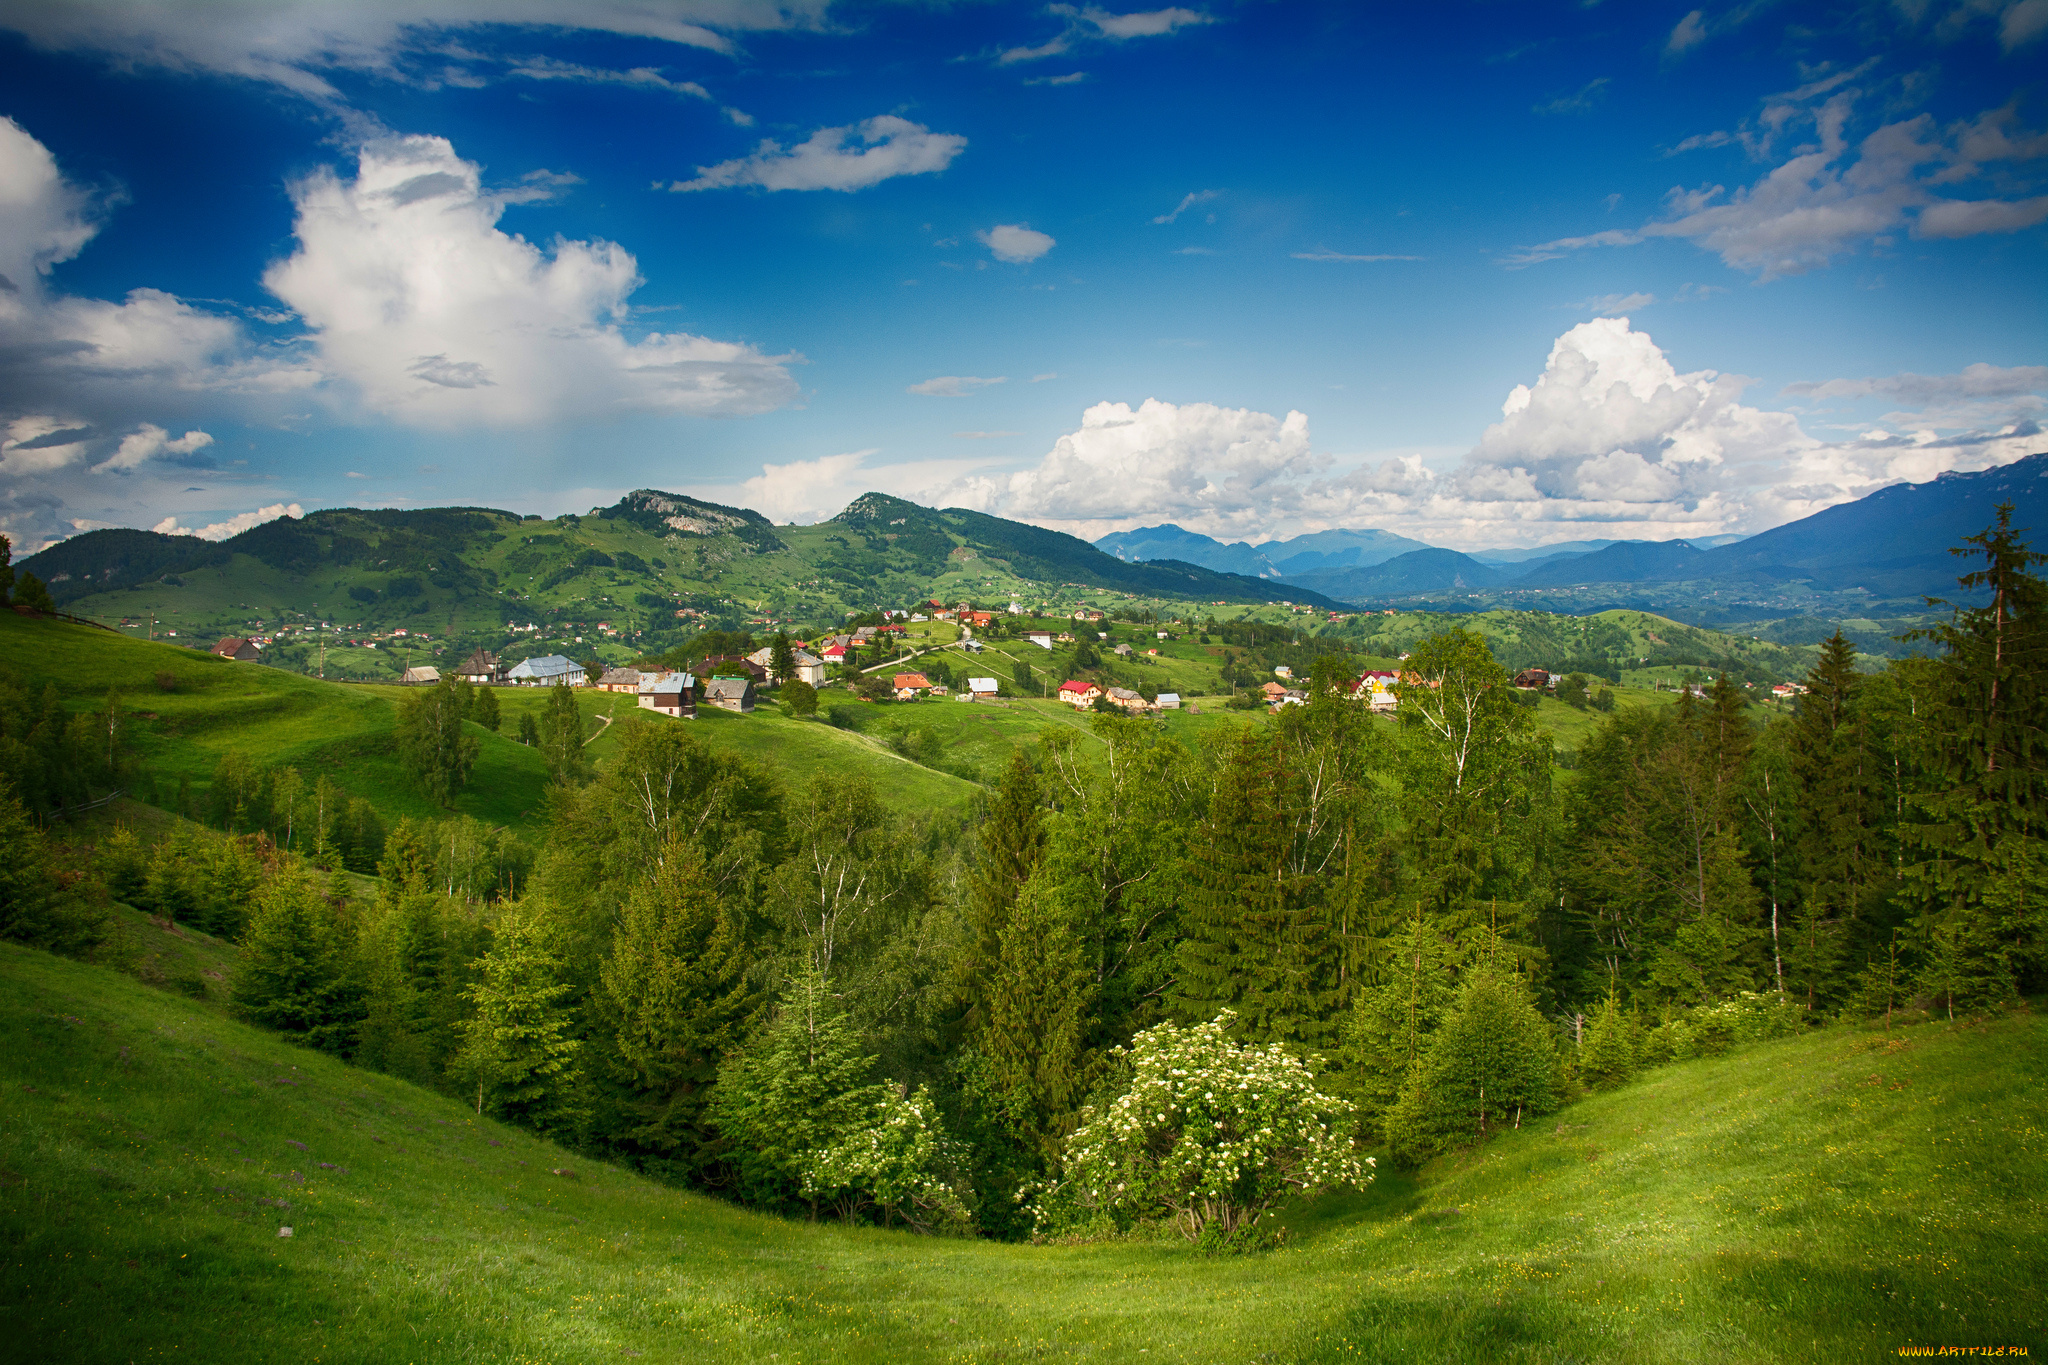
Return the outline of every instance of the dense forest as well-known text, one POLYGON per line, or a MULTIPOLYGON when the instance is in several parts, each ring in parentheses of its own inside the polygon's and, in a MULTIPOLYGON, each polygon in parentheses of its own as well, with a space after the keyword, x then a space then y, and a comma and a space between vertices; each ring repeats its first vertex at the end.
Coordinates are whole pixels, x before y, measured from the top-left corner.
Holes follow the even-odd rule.
MULTIPOLYGON (((795 787, 703 742, 688 725, 628 714, 618 752, 597 772, 580 763, 573 706, 528 736, 550 754, 547 836, 536 848, 473 821, 386 821, 324 780, 230 754, 206 794, 152 792, 195 822, 157 846, 120 831, 69 863, 46 832, 120 782, 149 791, 123 747, 118 696, 86 711, 16 689, 0 697, 0 933, 90 955, 114 899, 240 942, 235 1008, 308 1046, 429 1085, 573 1146, 763 1208, 1008 1238, 1099 1233, 1153 1217, 1209 1240, 1255 1239, 1258 1213, 1287 1189, 1366 1180, 1365 1152, 1414 1163, 1666 1061, 1850 1018, 1997 1010, 2042 987, 2047 909, 2048 591, 2007 515, 1966 547, 1969 602, 1920 641, 1926 653, 1866 673, 1841 635, 1830 641, 1793 713, 1761 721, 1726 675, 1667 709, 1614 711, 1563 771, 1483 638, 1450 630, 1411 651, 1391 721, 1347 698, 1344 654, 1315 653, 1307 703, 1190 749, 1144 718, 1089 716, 1098 747, 1065 726, 1018 750, 970 819, 896 810, 868 778, 824 772, 795 787)), ((433 749, 416 771, 460 773, 463 720, 495 724, 495 703, 448 687, 408 700, 402 742, 433 749)))

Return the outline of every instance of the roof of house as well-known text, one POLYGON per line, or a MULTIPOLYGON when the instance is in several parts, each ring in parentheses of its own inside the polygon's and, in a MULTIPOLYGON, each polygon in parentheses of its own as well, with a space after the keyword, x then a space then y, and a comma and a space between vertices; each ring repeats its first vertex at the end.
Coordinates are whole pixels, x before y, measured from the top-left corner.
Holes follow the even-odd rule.
POLYGON ((1064 693, 1084 694, 1092 690, 1096 690, 1096 685, 1085 681, 1073 680, 1063 682, 1059 690, 1064 693))
POLYGON ((930 688, 931 684, 922 672, 915 673, 898 673, 893 676, 893 685, 897 690, 930 688))
POLYGON ((599 686, 630 685, 637 684, 643 676, 640 671, 632 668, 617 667, 605 670, 599 680, 599 686))
POLYGON ((230 656, 239 652, 243 649, 252 645, 251 641, 243 637, 225 637, 216 643, 211 652, 219 655, 230 656))
POLYGON ((743 700, 752 689, 752 680, 745 678, 713 678, 706 683, 706 700, 743 700))
POLYGON ((968 682, 969 690, 976 693, 985 692, 993 693, 999 690, 997 681, 993 678, 969 677, 968 682))
POLYGON ((799 667, 814 666, 822 662, 819 658, 802 649, 797 649, 792 651, 795 665, 799 667))
POLYGON ((437 683, 441 680, 438 669, 432 666, 407 667, 403 676, 403 681, 409 683, 421 682, 428 683, 437 683))
POLYGON ((1110 699, 1121 702, 1128 702, 1142 699, 1141 695, 1134 690, 1121 687, 1111 687, 1107 692, 1110 699))
POLYGON ((563 655, 546 655, 529 658, 513 666, 508 676, 518 678, 562 676, 572 672, 582 673, 582 667, 563 655))
POLYGON ((640 673, 638 689, 642 694, 665 694, 686 691, 694 687, 695 680, 692 674, 684 672, 666 672, 662 673, 640 673))
POLYGON ((844 658, 848 652, 845 646, 837 644, 833 644, 825 647, 824 654, 825 659, 837 659, 844 658))
POLYGON ((1157 698, 1158 705, 1178 705, 1181 700, 1179 694, 1172 692, 1160 692, 1157 698))

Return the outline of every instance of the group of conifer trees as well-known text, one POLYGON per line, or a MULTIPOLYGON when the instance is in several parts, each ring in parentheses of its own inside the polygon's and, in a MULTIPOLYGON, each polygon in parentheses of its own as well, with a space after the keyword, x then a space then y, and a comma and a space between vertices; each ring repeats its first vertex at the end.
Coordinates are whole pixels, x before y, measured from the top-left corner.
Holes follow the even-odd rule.
MULTIPOLYGON (((1149 1025, 1233 1016, 1238 1034, 1316 1057, 1320 1082, 1359 1104, 1366 1138, 1413 1160, 1549 1110, 1580 1087, 1612 1084, 1655 1062, 1852 1016, 1995 1009, 2042 985, 2048 881, 2042 785, 2048 766, 2048 604, 2030 554, 2004 519, 1971 543, 1973 604, 1928 636, 1929 655, 1865 671, 1840 635, 1829 642, 1792 711, 1762 709, 1725 678, 1664 708, 1621 706, 1601 720, 1569 777, 1480 636, 1452 630, 1416 648, 1392 725, 1344 695, 1342 660, 1318 659, 1307 704, 1188 747, 1142 717, 1092 716, 1093 743, 1066 725, 1013 754, 970 823, 901 813, 863 776, 824 772, 792 788, 677 724, 633 714, 599 773, 565 768, 549 796, 550 836, 516 876, 456 875, 456 837, 403 822, 385 840, 374 898, 289 856, 257 871, 234 994, 246 1015, 358 1062, 449 1089, 485 1111, 769 1208, 821 1208, 817 1156, 882 1123, 937 1134, 919 1152, 961 1191, 963 1217, 996 1236, 1021 1233, 1016 1192, 1053 1171, 1084 1106, 1119 1080, 1119 1047, 1149 1025)), ((842 1204, 917 1215, 915 1192, 842 1204)), ((156 865, 128 850, 118 876, 148 886, 156 865)))

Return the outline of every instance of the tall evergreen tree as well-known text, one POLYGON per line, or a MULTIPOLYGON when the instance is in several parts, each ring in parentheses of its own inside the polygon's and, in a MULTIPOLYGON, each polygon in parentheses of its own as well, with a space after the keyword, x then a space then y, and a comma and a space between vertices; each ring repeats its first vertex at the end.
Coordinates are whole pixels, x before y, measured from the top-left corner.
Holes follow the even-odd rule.
POLYGON ((1838 631, 1824 645, 1821 659, 1809 673, 1791 738, 1792 771, 1799 798, 1800 825, 1794 841, 1800 896, 1784 958, 1793 990, 1809 1008, 1835 1004, 1846 989, 1877 898, 1883 897, 1886 862, 1878 845, 1877 814, 1867 731, 1858 704, 1862 681, 1855 667, 1855 647, 1838 631))
POLYGON ((577 1132, 587 1112, 583 1093, 582 1040, 574 1034, 572 1018, 560 1007, 574 987, 561 979, 561 961, 538 907, 523 905, 511 908, 497 925, 494 943, 479 965, 480 978, 464 994, 475 1012, 461 1025, 462 1044, 449 1069, 457 1081, 474 1086, 477 1112, 487 1110, 549 1133, 566 1136, 577 1132))
POLYGON ((1363 1120, 1376 1131, 1395 1102, 1414 1067, 1418 1065, 1455 998, 1455 948, 1418 906, 1382 967, 1379 986, 1360 992, 1345 1022, 1341 1089, 1359 1105, 1363 1120))
POLYGON ((239 1015, 270 1028, 297 1035, 309 1046, 344 1056, 350 1051, 361 1016, 361 993, 349 973, 350 944, 317 886, 305 873, 293 870, 273 880, 258 894, 243 944, 241 961, 233 977, 232 998, 239 1015))
POLYGON ((709 1115, 726 1140, 726 1158, 735 1169, 740 1196, 756 1203, 788 1203, 797 1199, 805 1160, 847 1137, 867 1120, 882 1094, 874 1080, 875 1062, 862 1048, 857 1031, 818 970, 806 965, 785 987, 769 1025, 746 1050, 731 1057, 721 1069, 709 1115))
POLYGON ((1005 1108, 1022 1132, 1048 1158, 1055 1153, 1086 1090, 1087 1069, 1084 1049, 1094 985, 1079 942, 1048 879, 1035 878, 1025 885, 1003 927, 981 1047, 992 1066, 994 1083, 1007 1100, 1005 1108))
POLYGON ((446 807, 466 785, 480 751, 480 741, 462 730, 467 708, 456 681, 451 678, 432 688, 411 691, 401 700, 397 737, 398 753, 409 775, 436 804, 446 807))
POLYGON ((1983 566, 1959 579, 1963 589, 1989 593, 1980 607, 1954 609, 1951 621, 1923 635, 1944 646, 1930 678, 1940 721, 1924 728, 1920 759, 1928 777, 1904 834, 1918 859, 1905 870, 1906 897, 1917 913, 1916 930, 1927 960, 1922 985, 1952 1008, 1997 1004, 2039 987, 2048 964, 2048 585, 2033 570, 2048 557, 2031 550, 2011 522, 2013 507, 2003 503, 1994 524, 1952 553, 1981 557, 1983 566))
POLYGON ((671 837, 652 876, 627 898, 601 977, 618 1060, 635 1095, 636 1125, 623 1137, 661 1155, 693 1158, 710 1136, 702 1116, 721 1061, 739 1045, 754 1002, 746 978, 750 948, 742 921, 718 898, 701 853, 691 842, 671 837))
POLYGON ((978 858, 969 883, 969 902, 974 934, 974 953, 967 967, 966 994, 974 1014, 985 1017, 991 988, 989 980, 1000 957, 1003 936, 1018 895, 1044 857, 1046 838, 1043 820, 1044 790, 1022 746, 1014 749, 986 816, 977 826, 978 858))
POLYGON ((1237 1012, 1243 1036, 1256 1041, 1286 1041, 1313 1048, 1327 1046, 1333 1033, 1339 947, 1316 899, 1313 880, 1294 871, 1287 809, 1298 799, 1292 775, 1276 746, 1248 735, 1242 739, 1219 774, 1209 816, 1198 832, 1189 858, 1185 927, 1173 997, 1177 1014, 1191 1022, 1204 1022, 1226 1008, 1237 1012))
POLYGON ((1549 1029, 1532 1004, 1526 981, 1489 961, 1470 973, 1420 1064, 1413 1069, 1384 1125, 1391 1145, 1407 1160, 1421 1160, 1466 1138, 1484 1138, 1489 1131, 1518 1125, 1523 1117, 1543 1115, 1555 1107, 1556 1054, 1549 1029))
POLYGON ((769 671, 775 684, 782 684, 797 677, 797 669, 794 650, 787 632, 778 632, 772 646, 769 671))

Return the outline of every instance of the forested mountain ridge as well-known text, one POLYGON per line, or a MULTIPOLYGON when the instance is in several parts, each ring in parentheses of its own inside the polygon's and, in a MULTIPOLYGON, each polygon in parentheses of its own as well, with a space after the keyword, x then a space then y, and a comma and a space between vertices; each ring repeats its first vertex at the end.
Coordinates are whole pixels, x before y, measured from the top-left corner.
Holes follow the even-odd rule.
POLYGON ((510 625, 544 625, 586 635, 677 632, 685 620, 768 618, 822 626, 850 612, 916 604, 929 595, 979 598, 1000 607, 1014 594, 1057 597, 1063 585, 1176 600, 1275 602, 1284 597, 1337 606, 1302 590, 1183 564, 1126 564, 1070 536, 961 509, 938 511, 879 494, 864 495, 833 520, 806 527, 776 527, 755 511, 640 489, 608 507, 546 519, 485 508, 402 510, 330 509, 267 523, 218 543, 127 529, 88 532, 21 561, 68 610, 91 616, 160 622, 184 638, 247 632, 285 620, 324 619, 371 631, 407 626, 414 633, 500 637, 510 625))

